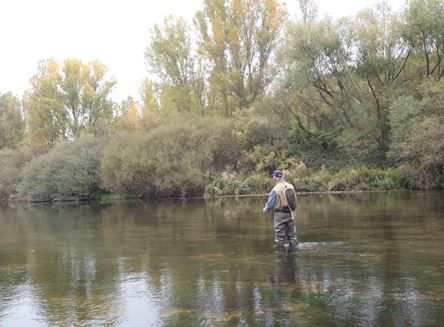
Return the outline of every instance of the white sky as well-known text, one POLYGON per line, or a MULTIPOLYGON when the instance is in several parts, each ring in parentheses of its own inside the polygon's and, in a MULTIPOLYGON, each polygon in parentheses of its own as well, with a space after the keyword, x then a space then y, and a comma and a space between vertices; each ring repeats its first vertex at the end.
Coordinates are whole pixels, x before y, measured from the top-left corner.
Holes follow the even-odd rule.
MULTIPOLYGON (((109 76, 113 76, 119 81, 111 97, 118 102, 130 95, 139 100, 139 89, 141 81, 148 76, 144 55, 145 50, 149 43, 149 31, 155 23, 160 23, 165 15, 182 16, 190 22, 196 11, 202 8, 202 0, 39 0, 0 0, 0 85, 0 93, 11 92, 19 97, 30 87, 29 80, 37 71, 38 62, 43 59, 54 58, 60 63, 67 58, 77 58, 86 63, 93 60, 98 59, 106 65, 109 70, 109 76)), ((328 14, 334 17, 347 16, 362 8, 374 6, 379 0, 317 0, 321 16, 328 14)), ((294 19, 297 0, 287 0, 290 15, 294 19)), ((405 0, 388 0, 393 10, 398 10, 405 0)))

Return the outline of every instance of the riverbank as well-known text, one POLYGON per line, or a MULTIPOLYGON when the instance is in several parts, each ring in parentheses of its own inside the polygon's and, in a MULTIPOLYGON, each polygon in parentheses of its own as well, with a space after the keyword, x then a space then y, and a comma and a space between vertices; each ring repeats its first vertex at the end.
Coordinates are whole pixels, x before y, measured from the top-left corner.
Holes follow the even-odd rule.
MULTIPOLYGON (((442 176, 428 176, 416 170, 408 169, 404 166, 400 168, 383 169, 364 167, 344 169, 336 172, 331 172, 324 168, 308 175, 308 170, 303 171, 289 170, 285 171, 285 180, 293 184, 298 195, 321 194, 342 194, 353 193, 407 191, 418 191, 444 189, 444 180, 442 176)), ((14 193, 7 199, 3 199, 4 202, 29 202, 33 203, 60 202, 72 203, 77 202, 90 202, 111 203, 122 201, 140 200, 145 201, 153 199, 179 199, 202 198, 209 199, 229 197, 265 197, 274 185, 273 179, 264 174, 243 174, 232 172, 223 172, 217 177, 209 177, 205 186, 200 193, 192 194, 188 193, 162 194, 151 193, 138 196, 131 194, 108 192, 96 186, 98 190, 93 196, 87 197, 72 193, 71 196, 53 196, 48 192, 46 198, 18 198, 14 193)), ((177 190, 183 189, 182 185, 178 185, 177 190)), ((50 184, 51 180, 45 182, 50 184)))
MULTIPOLYGON (((405 165, 397 168, 389 168, 385 169, 365 167, 347 168, 336 171, 330 171, 324 167, 317 171, 310 172, 305 166, 300 165, 294 169, 284 171, 284 179, 294 185, 297 193, 308 193, 381 191, 417 190, 444 189, 444 179, 442 175, 435 175, 428 171, 424 171, 419 170, 414 167, 405 165)), ((224 173, 218 178, 214 180, 206 186, 204 196, 209 197, 229 195, 267 194, 274 184, 270 177, 263 174, 243 175, 232 173, 224 173)))
MULTIPOLYGON (((45 154, 38 155, 22 149, 1 152, 0 161, 4 167, 0 172, 0 199, 4 201, 50 202, 71 201, 109 200, 114 197, 143 199, 158 198, 174 198, 237 196, 267 194, 274 185, 268 168, 253 168, 247 165, 241 168, 220 167, 220 162, 229 162, 229 159, 213 161, 223 155, 214 147, 214 154, 206 158, 204 164, 197 151, 191 154, 187 151, 171 150, 172 163, 158 153, 149 139, 141 138, 140 151, 125 154, 121 151, 130 147, 119 144, 115 149, 104 140, 90 135, 85 135, 72 142, 63 143, 45 154), (154 147, 148 154, 141 151, 147 152, 148 146, 154 147)), ((310 167, 301 161, 292 159, 273 166, 282 168, 284 172, 284 179, 293 184, 297 192, 375 191, 398 190, 427 190, 444 188, 444 178, 442 165, 436 164, 421 165, 410 163, 405 163, 396 167, 387 167, 383 168, 368 166, 334 168, 322 167, 317 169, 310 167)), ((227 158, 234 157, 228 150, 223 156, 227 158)), ((130 144, 138 143, 135 138, 130 144)), ((128 138, 122 138, 127 144, 128 138)), ((157 135, 153 142, 159 140, 157 135)))

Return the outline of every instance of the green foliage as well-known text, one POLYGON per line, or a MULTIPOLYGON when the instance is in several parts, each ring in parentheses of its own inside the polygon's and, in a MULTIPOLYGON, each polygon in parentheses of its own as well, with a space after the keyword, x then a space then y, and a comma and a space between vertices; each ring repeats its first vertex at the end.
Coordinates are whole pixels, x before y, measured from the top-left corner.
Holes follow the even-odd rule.
POLYGON ((222 172, 219 176, 206 185, 204 195, 207 198, 229 195, 247 195, 268 193, 274 185, 274 183, 270 177, 263 174, 255 174, 244 176, 235 173, 227 172, 222 172))
POLYGON ((328 185, 328 191, 349 191, 353 189, 362 190, 370 190, 371 186, 368 184, 373 182, 379 171, 372 171, 364 168, 359 171, 353 169, 351 170, 343 170, 338 172, 332 176, 331 180, 328 185))
POLYGON ((100 195, 100 203, 107 204, 112 204, 115 200, 114 196, 111 194, 107 193, 103 193, 101 194, 100 195))
POLYGON ((351 35, 348 31, 347 21, 334 22, 330 17, 319 21, 301 22, 292 22, 288 25, 284 40, 279 52, 279 57, 283 73, 283 77, 281 81, 281 88, 284 92, 282 96, 286 97, 290 101, 295 102, 292 106, 297 107, 295 113, 309 130, 319 124, 327 124, 333 127, 333 121, 349 128, 352 124, 350 114, 355 110, 355 106, 360 103, 360 95, 352 90, 355 80, 349 64, 352 60, 351 55, 351 35))
POLYGON ((262 172, 267 171, 273 170, 274 167, 279 167, 282 160, 280 156, 276 155, 276 153, 270 149, 270 146, 262 146, 258 145, 254 147, 253 151, 248 152, 246 159, 246 164, 250 167, 262 172))
MULTIPOLYGON (((203 100, 202 77, 193 47, 190 28, 186 23, 183 18, 176 19, 170 16, 165 18, 162 27, 156 24, 151 32, 151 42, 145 53, 146 59, 152 73, 154 73, 160 80, 157 86, 160 92, 160 104, 162 108, 162 113, 179 112, 203 112, 203 100)), ((152 107, 152 85, 144 83, 144 103, 146 108, 152 107)))
POLYGON ((438 80, 442 78, 443 74, 444 40, 442 36, 444 31, 444 6, 442 0, 410 0, 404 13, 405 21, 403 28, 403 32, 406 37, 417 49, 421 49, 416 57, 420 61, 420 65, 423 75, 428 78, 432 77, 438 80))
POLYGON ((236 174, 227 172, 222 172, 219 178, 214 179, 211 183, 207 184, 204 191, 204 196, 207 198, 219 196, 230 195, 240 195, 240 190, 241 182, 239 178, 236 174))
MULTIPOLYGON (((434 188, 442 188, 443 179, 444 179, 442 172, 439 173, 409 165, 404 165, 397 168, 389 168, 383 169, 366 167, 364 166, 353 169, 345 168, 338 171, 330 171, 324 167, 319 170, 309 173, 304 164, 301 163, 288 170, 284 170, 284 179, 293 184, 297 192, 335 192, 391 190, 424 190, 434 188)), ((265 175, 261 174, 253 174, 246 177, 232 173, 225 172, 206 186, 205 192, 205 196, 210 197, 226 195, 259 194, 268 192, 274 185, 271 179, 265 175)))
POLYGON ((423 114, 427 116, 432 115, 443 115, 444 107, 444 79, 436 81, 428 79, 419 85, 419 95, 421 98, 421 103, 423 107, 423 114))
POLYGON ((0 201, 8 200, 15 197, 15 191, 17 186, 21 180, 21 173, 24 166, 30 161, 33 156, 31 149, 27 147, 22 147, 13 150, 6 148, 0 150, 0 168, 1 166, 0 175, 0 201))
POLYGON ((289 154, 300 159, 311 167, 319 169, 323 165, 327 165, 331 167, 339 166, 344 160, 343 155, 341 158, 341 154, 343 152, 338 146, 335 136, 331 131, 318 129, 310 130, 304 129, 297 123, 293 125, 289 139, 289 154))
POLYGON ((159 112, 160 107, 155 95, 155 87, 154 83, 150 80, 149 79, 145 79, 142 83, 140 90, 140 94, 143 102, 143 115, 151 114, 159 112))
POLYGON ((15 148, 23 138, 25 126, 25 123, 21 113, 20 103, 19 100, 10 93, 0 94, 0 149, 6 147, 11 148, 15 148))
POLYGON ((318 170, 310 173, 304 163, 301 162, 299 165, 290 170, 285 172, 284 176, 286 180, 293 184, 297 192, 322 192, 327 191, 327 187, 333 175, 323 166, 318 170))
POLYGON ((356 129, 345 129, 340 133, 336 139, 338 145, 338 149, 342 152, 344 162, 349 165, 358 165, 363 163, 378 164, 382 163, 384 161, 385 151, 379 147, 379 145, 375 138, 374 129, 374 125, 370 124, 365 125, 365 121, 362 121, 362 128, 358 130, 356 129))
POLYGON ((444 82, 428 82, 422 84, 420 90, 422 98, 420 102, 409 97, 401 98, 394 102, 391 108, 391 112, 390 119, 392 127, 392 144, 389 153, 390 158, 398 162, 407 162, 417 165, 419 170, 423 171, 427 170, 441 176, 444 164, 444 130, 442 126, 444 125, 444 103, 442 95, 444 88, 444 82))
POLYGON ((172 86, 184 86, 191 82, 194 74, 195 64, 195 58, 193 58, 189 27, 183 18, 174 18, 169 16, 165 18, 162 27, 156 24, 151 32, 151 41, 146 53, 147 61, 152 71, 165 83, 172 86))
POLYGON ((85 64, 72 58, 60 65, 54 60, 42 61, 24 98, 24 113, 19 100, 9 94, 0 95, 0 148, 15 148, 27 142, 43 153, 63 141, 72 140, 33 160, 22 173, 23 166, 30 158, 24 149, 1 151, 0 193, 2 198, 14 197, 14 188, 19 183, 19 195, 30 200, 45 200, 95 198, 100 190, 98 178, 107 192, 137 197, 247 194, 268 192, 270 186, 269 173, 277 168, 285 169, 286 178, 300 191, 336 191, 402 189, 428 189, 442 186, 444 178, 444 79, 443 62, 444 8, 442 0, 414 0, 407 2, 404 12, 392 13, 385 3, 343 19, 317 18, 314 1, 300 0, 301 19, 289 22, 282 43, 280 37, 286 11, 278 0, 205 0, 202 9, 195 14, 195 31, 182 19, 166 18, 162 25, 154 25, 145 56, 157 83, 147 80, 141 85, 141 103, 129 98, 117 105, 108 98, 116 81, 106 78, 107 69, 98 61, 85 64), (92 137, 78 138, 82 132, 112 135, 101 159, 101 141, 92 137), (218 119, 223 114, 230 119, 218 119))
POLYGON ((443 189, 443 185, 442 183, 444 175, 442 171, 438 172, 431 168, 433 167, 423 167, 415 165, 408 164, 404 164, 397 168, 398 173, 403 176, 405 180, 405 188, 411 190, 420 190, 439 189, 443 189))
POLYGON ((31 79, 32 89, 25 96, 25 108, 27 113, 29 129, 28 133, 28 138, 31 142, 44 144, 50 147, 54 146, 58 141, 64 139, 67 131, 68 117, 67 113, 63 106, 63 101, 59 90, 60 78, 58 64, 53 60, 40 63, 37 74, 31 79))
POLYGON ((239 194, 246 194, 244 195, 253 194, 263 194, 267 193, 271 190, 274 185, 273 181, 269 175, 258 174, 256 175, 251 175, 245 178, 240 185, 240 189, 239 194))
POLYGON ((100 191, 99 185, 100 177, 100 160, 104 141, 89 135, 84 135, 73 141, 69 141, 61 144, 49 151, 48 153, 35 158, 26 166, 23 172, 23 179, 17 188, 18 192, 17 197, 22 200, 33 201, 85 200, 98 198, 100 191))
POLYGON ((81 131, 95 132, 98 124, 103 120, 108 121, 112 119, 113 103, 108 97, 117 81, 106 77, 107 69, 101 62, 97 61, 85 64, 75 59, 65 60, 61 67, 54 59, 40 62, 38 73, 31 78, 32 89, 26 94, 25 105, 29 121, 29 138, 34 143, 43 143, 53 147, 58 141, 81 135, 81 131))
POLYGON ((391 138, 393 146, 398 146, 402 143, 406 141, 411 132, 412 125, 414 124, 416 119, 419 115, 421 111, 421 103, 413 98, 412 96, 402 96, 393 101, 389 109, 389 117, 391 129, 391 138))
POLYGON ((238 144, 232 133, 232 126, 228 120, 219 120, 181 115, 151 130, 124 134, 119 134, 112 137, 110 143, 106 148, 102 162, 102 183, 105 189, 122 194, 129 194, 136 197, 159 196, 180 196, 203 195, 206 181, 212 170, 218 167, 234 167, 239 159, 240 151, 238 144))
POLYGON ((286 126, 286 122, 281 120, 277 115, 263 115, 254 109, 247 109, 234 115, 234 127, 236 136, 241 143, 245 154, 244 168, 248 171, 253 170, 264 172, 268 172, 276 167, 280 166, 287 156, 288 142, 288 136, 291 130, 286 126))
POLYGON ((198 39, 199 54, 209 74, 208 82, 210 106, 229 116, 237 109, 244 109, 248 107, 264 95, 266 87, 270 84, 274 76, 275 68, 271 60, 272 54, 276 46, 286 15, 285 9, 277 0, 249 0, 243 1, 221 0, 205 0, 204 8, 196 13, 195 20, 198 31, 197 39, 198 39))
MULTIPOLYGON (((412 111, 403 112, 401 108, 416 106, 420 101, 424 115, 431 115, 424 102, 435 103, 435 114, 438 107, 442 116, 443 102, 435 99, 443 99, 435 81, 442 80, 442 39, 444 7, 441 0, 417 0, 408 3, 404 12, 392 13, 385 3, 374 9, 361 11, 356 17, 338 20, 326 19, 319 20, 305 13, 303 21, 291 22, 285 35, 286 40, 280 50, 280 60, 284 73, 279 85, 279 96, 285 110, 292 112, 299 128, 295 137, 295 152, 299 150, 306 140, 313 141, 308 131, 322 130, 333 136, 333 142, 341 152, 340 164, 387 164, 386 155, 388 150, 395 151, 399 140, 405 138, 410 127, 403 123, 417 123, 417 119, 409 116, 412 111), (407 103, 409 97, 415 101, 407 103), (424 84, 424 79, 430 80, 424 84)), ((313 151, 303 151, 303 160, 312 163, 313 156, 306 155, 313 151)))
MULTIPOLYGON (((307 176, 301 177, 296 177, 289 175, 287 179, 295 185, 295 189, 299 192, 314 192, 337 191, 359 191, 382 190, 391 190, 414 189, 418 189, 417 176, 411 176, 412 168, 392 168, 384 169, 364 167, 360 167, 355 169, 342 169, 336 172, 331 172, 324 168, 314 172, 307 176)), ((424 190, 424 187, 419 188, 424 190)))
POLYGON ((260 115, 256 114, 253 110, 246 110, 239 113, 234 116, 234 120, 236 135, 239 140, 243 142, 243 145, 246 150, 252 150, 255 146, 263 144, 272 144, 276 136, 275 129, 276 131, 276 126, 273 126, 267 117, 260 115))

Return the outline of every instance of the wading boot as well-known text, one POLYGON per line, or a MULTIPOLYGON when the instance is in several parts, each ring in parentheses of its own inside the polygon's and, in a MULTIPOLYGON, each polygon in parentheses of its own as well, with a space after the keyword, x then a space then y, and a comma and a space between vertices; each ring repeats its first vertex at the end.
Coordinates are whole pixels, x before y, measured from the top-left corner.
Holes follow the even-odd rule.
POLYGON ((286 250, 283 244, 276 244, 275 248, 276 252, 285 253, 286 251, 286 250))
POLYGON ((298 251, 299 249, 298 243, 296 242, 290 242, 289 244, 288 251, 289 253, 298 251))

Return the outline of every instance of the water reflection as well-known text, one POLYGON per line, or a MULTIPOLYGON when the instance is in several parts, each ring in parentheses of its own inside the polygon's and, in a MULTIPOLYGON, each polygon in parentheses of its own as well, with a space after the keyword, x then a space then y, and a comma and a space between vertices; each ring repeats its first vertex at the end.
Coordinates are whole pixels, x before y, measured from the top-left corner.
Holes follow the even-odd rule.
POLYGON ((393 325, 438 326, 444 318, 444 248, 443 193, 430 193, 410 193, 306 196, 300 198, 301 208, 296 222, 302 249, 294 255, 278 255, 272 252, 273 230, 270 218, 259 213, 264 199, 226 199, 206 203, 200 200, 112 205, 35 205, 0 208, 0 326, 100 325, 129 326, 259 325, 264 326, 393 325))

